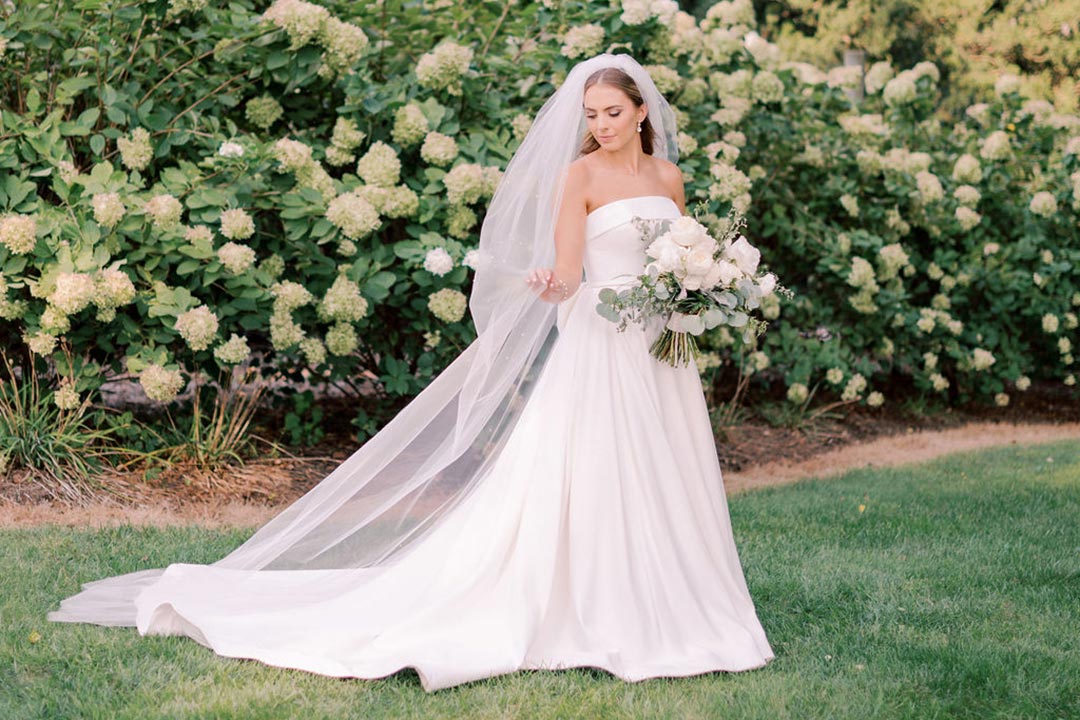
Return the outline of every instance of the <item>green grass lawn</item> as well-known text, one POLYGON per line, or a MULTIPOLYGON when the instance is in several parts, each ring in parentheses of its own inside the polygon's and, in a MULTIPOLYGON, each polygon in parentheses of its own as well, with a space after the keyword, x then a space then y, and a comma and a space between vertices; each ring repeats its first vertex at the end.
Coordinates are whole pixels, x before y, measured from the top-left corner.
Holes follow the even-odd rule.
POLYGON ((625 683, 600 670, 528 671, 426 694, 412 669, 382 680, 341 680, 219 657, 187 638, 141 637, 132 629, 48 623, 44 614, 86 580, 175 561, 204 562, 219 558, 251 532, 129 528, 95 531, 48 528, 0 532, 0 718, 407 718, 622 718, 1080 718, 1080 443, 1062 443, 961 454, 909 469, 861 469, 837 478, 741 494, 730 500, 740 554, 759 613, 778 658, 767 667, 749 672, 625 683))

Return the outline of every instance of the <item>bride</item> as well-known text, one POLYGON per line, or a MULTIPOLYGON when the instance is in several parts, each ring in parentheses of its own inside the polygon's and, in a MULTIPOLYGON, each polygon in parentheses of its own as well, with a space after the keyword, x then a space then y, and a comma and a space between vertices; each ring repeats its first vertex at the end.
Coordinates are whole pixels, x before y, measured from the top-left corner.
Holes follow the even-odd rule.
POLYGON ((180 563, 91 582, 48 616, 54 621, 136 626, 140 634, 185 635, 223 655, 338 677, 380 678, 412 666, 427 692, 522 669, 602 668, 627 681, 761 667, 774 657, 750 597, 735 545, 701 381, 694 365, 672 367, 651 357, 649 346, 664 324, 656 320, 621 331, 596 312, 598 292, 642 273, 645 261, 641 223, 666 223, 685 212, 673 112, 643 68, 629 56, 602 54, 577 64, 542 108, 506 170, 481 226, 480 259, 468 305, 479 335, 420 395, 330 475, 224 558, 208 566, 180 563))

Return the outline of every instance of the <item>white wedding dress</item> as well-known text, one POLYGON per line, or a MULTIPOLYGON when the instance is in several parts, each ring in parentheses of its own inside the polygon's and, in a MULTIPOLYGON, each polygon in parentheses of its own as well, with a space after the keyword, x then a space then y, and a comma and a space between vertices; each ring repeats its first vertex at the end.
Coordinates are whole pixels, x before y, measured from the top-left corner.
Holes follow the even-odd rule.
POLYGON ((774 657, 754 608, 736 551, 714 440, 698 372, 693 365, 676 368, 655 360, 648 350, 662 325, 630 325, 623 333, 596 312, 598 290, 644 271, 644 244, 632 218, 678 218, 679 207, 667 196, 636 196, 612 202, 588 214, 584 258, 586 282, 558 308, 558 336, 512 435, 481 481, 431 532, 390 565, 346 570, 240 570, 176 563, 137 595, 137 626, 142 634, 186 635, 224 655, 339 677, 378 678, 412 666, 428 691, 518 670, 586 666, 602 668, 627 681, 757 668, 774 657))

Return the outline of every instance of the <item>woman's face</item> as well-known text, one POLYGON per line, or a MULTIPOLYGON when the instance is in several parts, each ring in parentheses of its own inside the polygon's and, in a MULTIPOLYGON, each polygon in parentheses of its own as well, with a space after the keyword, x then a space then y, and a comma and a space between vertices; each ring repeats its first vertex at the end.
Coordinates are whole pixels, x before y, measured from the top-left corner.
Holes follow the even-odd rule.
POLYGON ((628 143, 637 139, 637 123, 644 120, 647 113, 646 106, 636 107, 630 98, 619 88, 605 84, 597 84, 586 90, 584 98, 584 110, 589 131, 604 150, 617 151, 628 143))

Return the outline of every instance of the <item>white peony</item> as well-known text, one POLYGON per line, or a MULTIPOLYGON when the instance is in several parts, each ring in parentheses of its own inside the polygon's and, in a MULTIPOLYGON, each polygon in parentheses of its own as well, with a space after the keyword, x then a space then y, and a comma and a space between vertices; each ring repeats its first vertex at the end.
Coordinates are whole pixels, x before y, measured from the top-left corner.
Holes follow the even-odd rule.
POLYGON ((738 239, 724 250, 724 255, 732 260, 738 268, 741 271, 746 275, 751 276, 755 273, 760 259, 760 252, 757 248, 753 247, 745 237, 740 235, 738 239))

